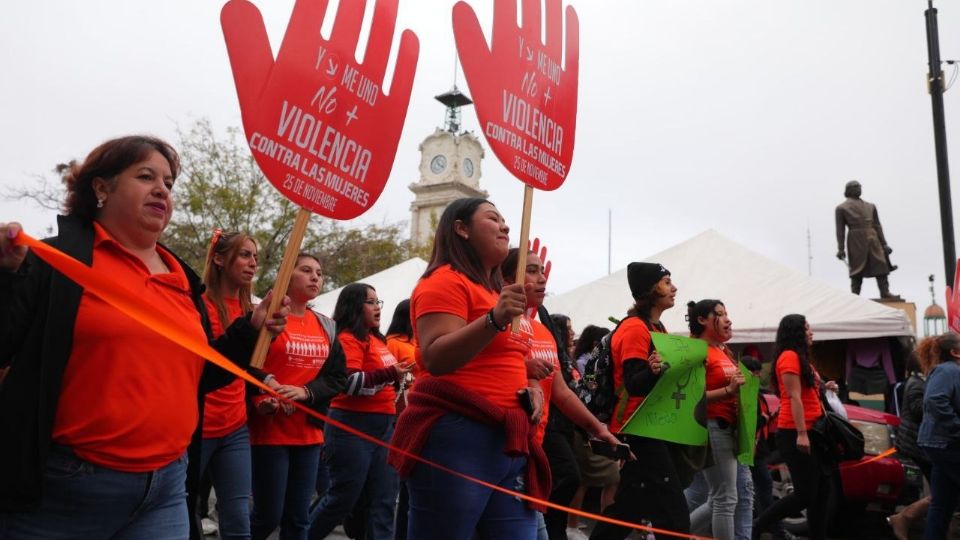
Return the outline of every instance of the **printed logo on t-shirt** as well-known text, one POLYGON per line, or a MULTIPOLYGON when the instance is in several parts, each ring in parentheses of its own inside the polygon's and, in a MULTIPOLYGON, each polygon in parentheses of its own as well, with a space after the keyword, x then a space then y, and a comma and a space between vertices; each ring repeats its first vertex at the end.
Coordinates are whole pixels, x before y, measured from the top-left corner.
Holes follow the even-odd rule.
POLYGON ((531 345, 531 350, 529 356, 536 360, 545 360, 551 362, 555 369, 559 370, 560 365, 555 343, 533 339, 531 345))
POLYGON ((739 369, 731 365, 723 366, 723 372, 724 376, 728 382, 732 380, 734 376, 739 370, 739 369))
POLYGON ((286 345, 287 365, 291 367, 304 368, 322 368, 323 364, 329 355, 329 345, 322 337, 310 335, 305 335, 288 332, 288 339, 286 345))
POLYGON ((523 348, 528 349, 532 346, 534 330, 531 321, 526 317, 524 316, 519 319, 519 331, 514 331, 512 323, 506 332, 509 341, 512 342, 521 344, 523 348))
POLYGON ((389 349, 377 343, 376 345, 377 349, 377 353, 379 354, 383 367, 388 367, 397 364, 397 360, 393 354, 389 350, 389 349))

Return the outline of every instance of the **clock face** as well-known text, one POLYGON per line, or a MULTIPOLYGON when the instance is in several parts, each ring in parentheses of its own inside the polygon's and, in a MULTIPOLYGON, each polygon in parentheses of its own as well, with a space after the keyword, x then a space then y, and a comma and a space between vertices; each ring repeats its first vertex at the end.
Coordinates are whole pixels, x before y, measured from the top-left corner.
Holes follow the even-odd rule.
POLYGON ((464 172, 467 177, 472 177, 474 173, 474 165, 471 159, 465 158, 463 164, 464 172))
POLYGON ((445 156, 441 155, 437 155, 431 160, 430 165, 430 170, 435 174, 440 174, 446 168, 447 164, 447 160, 445 156))

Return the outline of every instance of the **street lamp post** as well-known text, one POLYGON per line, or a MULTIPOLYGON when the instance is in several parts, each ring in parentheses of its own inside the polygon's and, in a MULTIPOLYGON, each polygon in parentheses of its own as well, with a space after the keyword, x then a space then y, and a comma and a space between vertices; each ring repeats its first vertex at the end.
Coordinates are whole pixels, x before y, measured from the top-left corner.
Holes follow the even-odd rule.
POLYGON ((925 12, 927 42, 929 66, 928 80, 932 106, 939 194, 942 237, 946 282, 947 286, 953 286, 956 258, 951 199, 943 101, 944 81, 940 57, 937 18, 937 9, 933 7, 933 0, 928 0, 928 8, 925 12))

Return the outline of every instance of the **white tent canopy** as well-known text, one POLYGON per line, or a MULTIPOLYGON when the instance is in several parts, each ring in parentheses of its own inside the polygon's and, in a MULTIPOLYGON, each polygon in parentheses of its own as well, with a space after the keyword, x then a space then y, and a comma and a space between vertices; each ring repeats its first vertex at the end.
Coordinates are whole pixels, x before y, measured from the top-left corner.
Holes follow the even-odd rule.
MULTIPOLYGON (((376 289, 378 296, 384 303, 381 314, 381 331, 385 332, 389 326, 395 309, 398 303, 410 297, 417 282, 427 267, 427 262, 420 258, 415 257, 382 271, 364 278, 358 281, 369 285, 376 289)), ((338 298, 344 287, 319 295, 311 304, 313 310, 328 316, 332 316, 338 298)))
MULTIPOLYGON (((689 329, 685 320, 687 302, 710 298, 722 299, 730 314, 734 331, 733 342, 746 343, 773 342, 780 319, 790 313, 803 313, 811 325, 817 341, 913 335, 907 315, 900 310, 836 289, 751 251, 713 230, 708 230, 693 238, 644 260, 660 263, 670 270, 678 290, 675 307, 663 313, 662 321, 670 332, 684 334, 689 329)), ((623 318, 632 302, 625 268, 612 274, 562 294, 547 298, 545 304, 551 313, 562 313, 571 317, 576 329, 591 324, 613 328, 607 317, 623 318)))

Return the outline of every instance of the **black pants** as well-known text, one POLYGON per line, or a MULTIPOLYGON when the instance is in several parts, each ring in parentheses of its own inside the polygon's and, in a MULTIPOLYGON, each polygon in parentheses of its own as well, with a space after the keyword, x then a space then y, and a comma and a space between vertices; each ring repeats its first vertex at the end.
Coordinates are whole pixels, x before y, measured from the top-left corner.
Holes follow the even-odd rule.
POLYGON ((781 428, 776 433, 776 443, 781 455, 789 470, 794 488, 793 493, 774 502, 758 519, 754 526, 754 534, 769 530, 771 525, 790 515, 807 509, 808 537, 812 540, 821 540, 826 538, 828 511, 832 486, 832 468, 836 467, 827 463, 819 453, 815 446, 811 446, 811 454, 801 453, 796 447, 797 431, 781 428))
MULTIPOLYGON (((666 442, 654 439, 630 436, 628 441, 637 460, 627 462, 622 468, 619 486, 613 503, 602 514, 607 517, 637 523, 647 519, 654 527, 688 534, 690 530, 689 512, 683 492, 682 486, 666 442)), ((590 540, 623 540, 630 533, 630 529, 599 521, 591 534, 590 540)))
MULTIPOLYGON (((548 458, 552 480, 552 490, 549 498, 550 502, 565 506, 569 505, 576 493, 579 483, 579 470, 573 450, 572 433, 567 434, 563 432, 547 429, 545 435, 542 446, 548 458)), ((545 515, 545 521, 549 540, 566 540, 567 513, 550 508, 545 515)))

